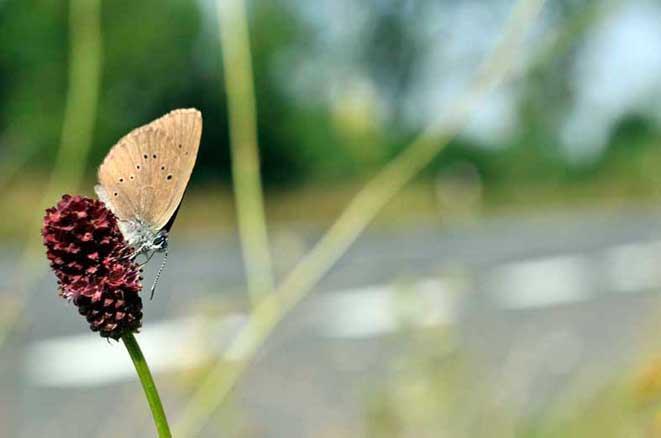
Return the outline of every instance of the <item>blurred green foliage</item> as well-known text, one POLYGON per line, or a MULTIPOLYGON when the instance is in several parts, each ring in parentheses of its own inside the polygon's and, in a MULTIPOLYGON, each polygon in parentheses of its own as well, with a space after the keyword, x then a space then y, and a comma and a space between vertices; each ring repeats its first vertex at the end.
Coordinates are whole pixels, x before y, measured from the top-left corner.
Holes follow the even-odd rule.
MULTIPOLYGON (((269 188, 306 182, 337 182, 367 176, 401 150, 418 129, 403 122, 402 105, 397 104, 411 87, 423 42, 409 22, 424 13, 426 1, 411 9, 406 2, 393 2, 390 8, 376 10, 368 26, 361 30, 362 41, 355 56, 381 97, 391 103, 392 112, 382 117, 371 103, 349 89, 346 101, 330 103, 316 94, 293 98, 286 88, 296 88, 297 77, 282 77, 278 65, 308 56, 319 47, 317 29, 295 12, 296 2, 252 2, 250 10, 250 26, 258 105, 259 135, 265 181, 269 188)), ((125 133, 175 107, 197 107, 203 111, 205 124, 196 181, 229 183, 228 129, 215 13, 212 2, 191 2, 180 0, 130 2, 123 0, 103 3, 102 20, 103 45, 100 102, 92 152, 87 166, 90 177, 110 146, 125 133)), ((490 191, 522 184, 574 185, 588 179, 620 179, 635 186, 658 183, 654 168, 661 160, 659 145, 661 134, 657 126, 644 116, 630 116, 617 125, 606 153, 598 160, 582 166, 571 166, 558 147, 557 120, 568 108, 572 90, 568 76, 576 41, 563 39, 557 53, 545 54, 519 82, 520 99, 515 110, 521 123, 515 135, 504 145, 489 147, 464 138, 453 142, 448 150, 425 172, 428 178, 459 162, 472 164, 490 191)), ((0 133, 0 170, 13 165, 36 171, 48 171, 58 148, 67 86, 67 7, 66 2, 6 0, 0 4, 0 133)), ((563 2, 554 6, 578 41, 588 27, 582 14, 574 21, 575 10, 563 2)))

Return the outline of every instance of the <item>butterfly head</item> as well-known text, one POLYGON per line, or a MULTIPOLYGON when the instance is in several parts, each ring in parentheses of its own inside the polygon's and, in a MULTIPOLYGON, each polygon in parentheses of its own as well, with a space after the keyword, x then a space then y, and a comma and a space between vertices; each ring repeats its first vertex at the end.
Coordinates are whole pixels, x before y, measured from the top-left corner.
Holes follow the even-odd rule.
POLYGON ((168 239, 168 233, 166 230, 162 230, 157 233, 150 246, 154 250, 160 252, 166 252, 168 245, 167 237, 168 239))

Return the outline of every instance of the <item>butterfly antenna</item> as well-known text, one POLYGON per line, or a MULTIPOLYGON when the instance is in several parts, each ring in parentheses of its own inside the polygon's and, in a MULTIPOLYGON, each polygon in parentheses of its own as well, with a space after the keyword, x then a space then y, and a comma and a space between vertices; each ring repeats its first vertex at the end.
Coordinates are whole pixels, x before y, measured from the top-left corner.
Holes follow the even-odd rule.
POLYGON ((150 296, 150 300, 152 300, 155 292, 155 290, 161 274, 166 264, 168 255, 167 250, 166 250, 164 254, 163 260, 155 277, 153 284, 151 288, 150 296))

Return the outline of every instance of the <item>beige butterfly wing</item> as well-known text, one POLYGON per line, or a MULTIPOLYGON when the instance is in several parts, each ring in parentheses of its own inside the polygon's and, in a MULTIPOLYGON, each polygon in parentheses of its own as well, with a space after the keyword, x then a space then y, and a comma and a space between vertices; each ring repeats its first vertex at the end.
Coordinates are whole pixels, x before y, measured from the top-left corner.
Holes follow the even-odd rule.
POLYGON ((175 212, 182 199, 195 164, 201 135, 202 121, 200 112, 194 109, 175 110, 156 120, 131 132, 120 140, 110 151, 99 168, 98 177, 102 190, 104 199, 118 218, 123 221, 136 221, 145 223, 155 232, 165 226, 175 212))

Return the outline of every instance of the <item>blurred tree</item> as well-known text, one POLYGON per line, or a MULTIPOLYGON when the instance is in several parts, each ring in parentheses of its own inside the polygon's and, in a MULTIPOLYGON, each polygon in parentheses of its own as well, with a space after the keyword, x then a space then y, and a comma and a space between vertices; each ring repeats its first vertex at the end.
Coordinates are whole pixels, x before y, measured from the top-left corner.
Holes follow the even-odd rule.
POLYGON ((68 9, 57 2, 38 2, 39 10, 36 14, 34 3, 15 0, 7 0, 0 5, 0 27, 2 34, 0 41, 0 134, 0 152, 2 159, 23 161, 28 157, 34 157, 33 162, 48 162, 52 160, 59 141, 64 104, 66 73, 65 67, 67 48, 66 29, 68 9))
MULTIPOLYGON (((428 16, 451 3, 404 0, 375 0, 359 4, 322 2, 312 6, 299 0, 283 0, 276 2, 249 2, 251 42, 256 84, 259 135, 263 173, 267 185, 279 186, 307 181, 343 181, 370 173, 402 150, 417 129, 404 114, 414 84, 419 78, 414 72, 430 56, 443 56, 444 45, 463 37, 456 29, 418 26, 428 16), (349 25, 332 21, 355 12, 361 16, 349 25), (339 30, 340 38, 326 33, 339 30)), ((212 1, 150 0, 139 2, 121 0, 103 3, 103 56, 99 114, 88 169, 91 174, 110 146, 129 130, 176 107, 194 106, 203 110, 205 125, 196 180, 229 182, 228 133, 215 5, 212 1)), ((640 163, 656 162, 658 132, 651 122, 634 122, 636 115, 615 129, 611 145, 602 159, 585 167, 571 167, 562 148, 559 133, 563 120, 577 95, 572 79, 577 47, 600 17, 601 3, 566 0, 548 5, 547 23, 558 34, 549 47, 533 55, 526 73, 515 85, 517 128, 510 138, 488 148, 477 140, 458 139, 430 168, 427 177, 458 162, 472 163, 488 187, 580 181, 620 167, 630 172, 616 172, 619 178, 634 178, 633 173, 651 171, 640 163)), ((6 0, 0 4, 0 152, 2 163, 27 162, 28 169, 43 170, 49 167, 60 138, 68 65, 66 3, 6 0)))

